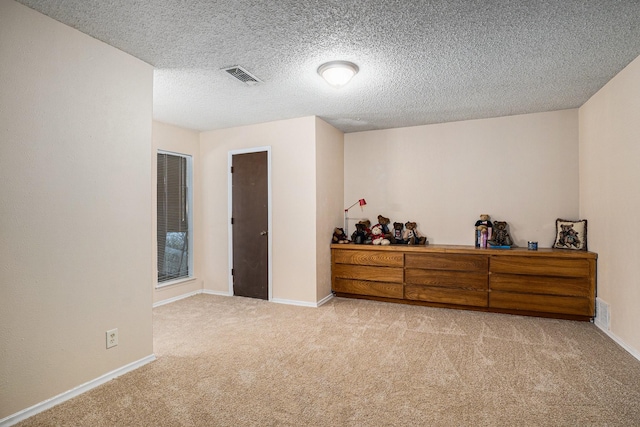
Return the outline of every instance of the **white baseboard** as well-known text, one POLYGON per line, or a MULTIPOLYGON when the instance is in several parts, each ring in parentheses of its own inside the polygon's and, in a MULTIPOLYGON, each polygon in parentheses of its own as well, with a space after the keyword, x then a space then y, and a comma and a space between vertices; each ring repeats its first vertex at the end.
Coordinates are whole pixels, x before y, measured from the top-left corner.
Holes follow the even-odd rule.
POLYGON ((224 296, 229 296, 228 292, 217 291, 209 290, 198 290, 190 292, 174 297, 159 301, 153 304, 152 308, 155 308, 167 304, 171 303, 193 296, 201 294, 206 294, 224 296))
POLYGON ((208 290, 206 289, 201 291, 203 292, 201 293, 205 294, 223 296, 233 296, 227 291, 222 291, 208 290))
POLYGON ((312 308, 318 307, 316 303, 307 302, 303 301, 289 300, 285 299, 273 298, 270 302, 281 304, 298 306, 307 307, 314 307, 312 308))
POLYGON ((333 293, 331 293, 324 298, 319 301, 318 300, 317 307, 319 307, 326 303, 335 297, 333 293))
POLYGON ((608 336, 625 350, 638 360, 640 361, 640 352, 633 348, 627 345, 624 341, 614 334, 609 330, 605 329, 603 326, 598 323, 594 322, 594 325, 604 332, 608 336))
POLYGON ((15 424, 66 401, 90 390, 111 380, 134 370, 155 360, 156 356, 152 354, 144 358, 124 366, 83 384, 68 391, 46 400, 0 420, 0 427, 7 427, 15 424))
POLYGON ((314 303, 302 301, 290 300, 274 298, 270 301, 274 303, 299 306, 316 308, 319 307, 328 301, 333 298, 333 293, 318 302, 314 303))
POLYGON ((152 307, 154 308, 171 303, 175 302, 179 300, 187 298, 202 293, 202 290, 196 290, 198 291, 194 291, 190 292, 174 297, 159 301, 155 303, 154 303, 152 307))
MULTIPOLYGON (((316 303, 301 301, 284 299, 274 298, 271 299, 270 302, 282 304, 316 308, 324 304, 335 296, 331 293, 326 297, 316 303)), ((201 293, 206 294, 222 296, 227 296, 231 297, 235 296, 227 292, 222 291, 206 290, 202 290, 201 293)))
MULTIPOLYGON (((199 290, 187 293, 171 298, 160 301, 153 304, 153 308, 178 301, 195 295, 202 294, 225 296, 232 296, 228 292, 211 290, 208 290, 199 290)), ((316 303, 292 300, 273 298, 271 302, 282 304, 318 308, 333 298, 334 296, 332 293, 316 303)))

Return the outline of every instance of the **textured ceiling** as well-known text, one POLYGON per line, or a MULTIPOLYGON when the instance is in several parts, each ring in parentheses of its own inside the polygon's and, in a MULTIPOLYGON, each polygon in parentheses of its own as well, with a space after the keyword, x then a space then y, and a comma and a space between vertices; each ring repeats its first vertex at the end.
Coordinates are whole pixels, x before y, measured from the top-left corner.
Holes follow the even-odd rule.
POLYGON ((17 0, 38 11, 148 62, 156 68, 154 86, 154 119, 201 131, 311 115, 317 115, 345 132, 409 126, 579 107, 627 64, 640 55, 640 2, 611 0, 485 0, 410 1, 388 0, 181 0, 17 0), (315 73, 319 65, 329 60, 351 60, 361 69, 348 86, 338 90, 331 88, 315 73), (235 80, 220 69, 239 64, 264 82, 251 87, 235 80))

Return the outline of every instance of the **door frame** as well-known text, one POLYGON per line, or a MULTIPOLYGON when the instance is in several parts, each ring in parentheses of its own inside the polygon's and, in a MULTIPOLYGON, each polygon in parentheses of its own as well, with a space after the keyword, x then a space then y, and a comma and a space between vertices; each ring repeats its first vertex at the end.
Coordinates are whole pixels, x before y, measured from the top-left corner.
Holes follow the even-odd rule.
POLYGON ((229 266, 228 273, 229 295, 234 296, 232 268, 233 270, 233 227, 231 223, 233 202, 232 181, 233 179, 231 171, 233 156, 239 154, 262 152, 267 152, 267 169, 268 227, 268 265, 268 301, 271 301, 273 297, 272 292, 272 215, 272 196, 271 163, 271 146, 263 146, 244 149, 234 150, 228 151, 228 165, 227 169, 228 179, 228 221, 228 252, 229 266))

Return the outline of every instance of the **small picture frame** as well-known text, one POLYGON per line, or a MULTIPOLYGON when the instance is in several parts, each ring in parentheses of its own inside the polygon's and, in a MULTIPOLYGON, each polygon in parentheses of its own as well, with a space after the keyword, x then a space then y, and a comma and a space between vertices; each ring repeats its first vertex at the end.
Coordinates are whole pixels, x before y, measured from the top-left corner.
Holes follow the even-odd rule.
POLYGON ((587 251, 587 220, 567 220, 558 218, 556 221, 556 236, 553 248, 583 251, 587 251))

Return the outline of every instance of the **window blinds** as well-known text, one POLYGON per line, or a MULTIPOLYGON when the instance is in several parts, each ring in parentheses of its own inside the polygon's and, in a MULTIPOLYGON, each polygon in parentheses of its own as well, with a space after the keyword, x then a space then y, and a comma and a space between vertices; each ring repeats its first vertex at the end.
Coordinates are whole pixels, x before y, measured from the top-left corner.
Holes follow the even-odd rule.
POLYGON ((189 202, 188 187, 188 159, 183 156, 164 153, 158 153, 157 158, 157 225, 158 283, 189 276, 189 239, 190 235, 189 213, 188 206, 189 202))

